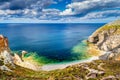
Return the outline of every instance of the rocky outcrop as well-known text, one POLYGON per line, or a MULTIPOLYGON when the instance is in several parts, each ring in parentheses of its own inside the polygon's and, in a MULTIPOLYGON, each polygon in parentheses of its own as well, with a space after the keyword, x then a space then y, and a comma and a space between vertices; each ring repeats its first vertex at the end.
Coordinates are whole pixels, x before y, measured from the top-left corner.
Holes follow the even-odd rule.
POLYGON ((23 67, 37 71, 41 69, 40 68, 37 64, 34 64, 30 59, 26 60, 24 59, 24 55, 27 54, 27 51, 23 51, 22 50, 21 55, 16 54, 18 53, 11 54, 11 51, 8 44, 8 39, 2 35, 0 35, 0 70, 5 71, 12 71, 8 68, 10 67, 15 68, 15 64, 20 66, 23 67))
POLYGON ((100 80, 120 80, 114 76, 107 76, 109 77, 105 77, 102 79, 100 80))
POLYGON ((6 66, 4 65, 2 66, 0 66, 0 69, 3 71, 7 71, 11 72, 13 71, 6 66))
MULTIPOLYGON (((88 39, 89 44, 93 44, 96 48, 97 47, 96 49, 101 51, 105 54, 101 56, 100 59, 112 59, 119 60, 120 59, 119 55, 120 57, 120 20, 116 20, 118 21, 115 21, 105 25, 94 32, 88 39)), ((89 47, 91 47, 90 45, 89 47)))
POLYGON ((24 54, 28 53, 26 51, 22 51, 22 57, 19 56, 21 55, 16 54, 18 53, 14 54, 14 62, 15 64, 20 66, 26 68, 36 71, 40 71, 41 70, 39 65, 38 65, 35 63, 33 63, 35 62, 31 60, 34 60, 30 58, 28 59, 24 59, 24 54))
POLYGON ((15 67, 12 56, 10 50, 8 46, 8 39, 2 35, 0 35, 0 70, 5 71, 10 71, 11 73, 12 70, 8 68, 10 67, 15 68, 15 67))
POLYGON ((85 69, 89 71, 89 73, 85 76, 87 80, 91 78, 94 79, 95 79, 99 76, 102 76, 106 73, 103 71, 101 71, 94 69, 89 68, 87 65, 83 67, 85 69))
POLYGON ((14 66, 13 60, 11 54, 10 50, 8 46, 8 39, 5 37, 1 35, 0 36, 0 61, 2 62, 3 60, 3 65, 9 65, 14 66))

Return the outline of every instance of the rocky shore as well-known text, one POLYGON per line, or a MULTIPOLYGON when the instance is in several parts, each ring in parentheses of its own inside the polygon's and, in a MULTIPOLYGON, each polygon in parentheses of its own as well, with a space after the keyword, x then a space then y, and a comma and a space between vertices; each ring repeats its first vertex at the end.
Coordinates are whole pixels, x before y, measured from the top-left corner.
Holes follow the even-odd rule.
POLYGON ((21 54, 13 53, 12 52, 9 47, 8 43, 8 39, 2 35, 0 35, 0 61, 1 65, 0 66, 1 70, 6 70, 11 71, 9 68, 10 66, 15 68, 15 64, 16 65, 26 68, 31 69, 36 71, 40 70, 40 66, 39 66, 33 62, 32 61, 31 62, 29 58, 29 60, 25 60, 24 57, 25 53, 26 54, 28 53, 26 51, 22 51, 21 54))
MULTIPOLYGON (((112 22, 105 25, 97 30, 90 36, 88 40, 89 44, 92 44, 95 48, 96 52, 97 50, 99 54, 101 52, 104 54, 102 55, 98 58, 105 60, 109 59, 120 60, 120 53, 119 55, 120 51, 120 20, 118 20, 113 22, 112 22)), ((91 47, 90 45, 89 47, 91 47)))
MULTIPOLYGON (((0 35, 0 79, 5 80, 45 80, 120 80, 120 40, 120 20, 118 20, 113 22, 112 22, 105 25, 94 32, 87 40, 88 46, 87 50, 88 54, 93 54, 99 58, 98 60, 94 60, 89 62, 78 63, 70 65, 67 66, 61 69, 57 69, 57 70, 52 69, 52 71, 44 71, 40 69, 43 67, 41 67, 32 61, 31 62, 31 58, 27 59, 24 59, 24 55, 28 53, 26 51, 22 51, 21 54, 14 53, 14 55, 12 52, 9 47, 8 43, 8 39, 2 35, 0 35)), ((49 68, 52 66, 50 65, 46 67, 49 68)), ((55 68, 56 66, 53 65, 55 68)))

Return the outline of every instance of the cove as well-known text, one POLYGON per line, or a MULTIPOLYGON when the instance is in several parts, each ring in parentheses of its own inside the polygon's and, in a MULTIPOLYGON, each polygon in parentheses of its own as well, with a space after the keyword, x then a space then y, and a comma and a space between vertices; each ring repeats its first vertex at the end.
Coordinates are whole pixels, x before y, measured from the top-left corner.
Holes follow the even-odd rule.
POLYGON ((100 25, 100 23, 88 24, 89 23, 83 24, 46 24, 15 24, 11 23, 13 24, 1 24, 0 29, 0 33, 8 37, 11 50, 13 51, 17 51, 19 54, 19 51, 24 50, 28 51, 29 53, 24 57, 28 57, 31 56, 38 62, 42 64, 60 63, 63 62, 70 62, 78 60, 81 60, 87 58, 85 54, 84 56, 85 46, 85 45, 82 41, 88 38, 88 36, 92 34, 96 29, 105 24, 101 23, 100 25))

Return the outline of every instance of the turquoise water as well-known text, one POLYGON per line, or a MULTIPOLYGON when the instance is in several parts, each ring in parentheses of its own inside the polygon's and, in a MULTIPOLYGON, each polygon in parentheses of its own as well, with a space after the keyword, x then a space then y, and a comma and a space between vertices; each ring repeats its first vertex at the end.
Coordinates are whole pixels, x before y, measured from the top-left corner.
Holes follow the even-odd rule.
POLYGON ((84 54, 85 50, 85 46, 86 46, 82 41, 88 38, 88 36, 92 34, 95 30, 105 24, 0 24, 0 34, 2 34, 9 38, 9 43, 11 50, 16 51, 26 50, 30 53, 26 55, 27 57, 32 55, 38 62, 45 63, 51 63, 58 62, 69 61, 80 60, 86 57, 86 54, 84 54))

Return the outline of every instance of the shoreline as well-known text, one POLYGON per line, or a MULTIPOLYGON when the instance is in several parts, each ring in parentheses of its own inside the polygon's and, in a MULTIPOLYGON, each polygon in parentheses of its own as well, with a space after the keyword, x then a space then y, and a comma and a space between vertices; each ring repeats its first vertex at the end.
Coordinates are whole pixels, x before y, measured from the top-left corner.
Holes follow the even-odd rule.
POLYGON ((50 71, 59 69, 63 69, 69 66, 75 65, 80 63, 91 62, 91 61, 99 59, 98 56, 94 56, 94 57, 89 58, 85 60, 79 60, 70 62, 60 63, 56 64, 58 63, 54 64, 50 64, 44 65, 41 67, 41 70, 46 71, 50 71))

